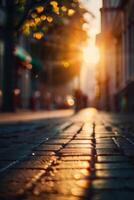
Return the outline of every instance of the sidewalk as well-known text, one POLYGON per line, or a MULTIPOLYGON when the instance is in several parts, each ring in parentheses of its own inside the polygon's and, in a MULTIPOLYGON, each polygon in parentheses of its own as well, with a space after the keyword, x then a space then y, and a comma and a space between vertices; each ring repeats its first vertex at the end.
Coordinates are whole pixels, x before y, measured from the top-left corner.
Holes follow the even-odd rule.
POLYGON ((38 120, 49 118, 54 118, 67 117, 73 115, 74 111, 72 110, 56 110, 52 111, 20 111, 13 113, 0 113, 0 124, 7 123, 12 123, 25 122, 29 121, 38 120))
POLYGON ((134 119, 132 115, 118 115, 99 112, 93 109, 84 109, 73 117, 64 119, 64 121, 58 118, 50 122, 48 120, 41 128, 30 125, 27 130, 21 130, 25 124, 16 127, 16 131, 8 133, 5 131, 0 134, 0 142, 1 146, 0 151, 0 199, 5 200, 60 200, 133 200, 134 194, 134 119))

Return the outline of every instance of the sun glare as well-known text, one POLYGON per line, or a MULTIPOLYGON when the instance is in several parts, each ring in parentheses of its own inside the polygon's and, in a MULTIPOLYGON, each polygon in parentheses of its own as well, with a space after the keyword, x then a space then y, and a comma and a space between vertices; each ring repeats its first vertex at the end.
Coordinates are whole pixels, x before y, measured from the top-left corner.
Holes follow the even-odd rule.
POLYGON ((83 48, 83 62, 89 64, 95 65, 99 62, 100 56, 99 50, 96 46, 92 44, 93 45, 89 45, 83 48))

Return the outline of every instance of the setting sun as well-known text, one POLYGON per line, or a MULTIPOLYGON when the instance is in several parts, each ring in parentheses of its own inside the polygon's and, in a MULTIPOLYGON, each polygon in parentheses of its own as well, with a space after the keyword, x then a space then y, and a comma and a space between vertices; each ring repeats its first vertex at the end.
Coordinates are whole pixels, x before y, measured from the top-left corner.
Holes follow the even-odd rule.
POLYGON ((95 65, 96 64, 99 62, 100 54, 99 55, 99 50, 94 44, 90 45, 92 44, 89 45, 83 48, 83 59, 84 63, 87 63, 95 65))

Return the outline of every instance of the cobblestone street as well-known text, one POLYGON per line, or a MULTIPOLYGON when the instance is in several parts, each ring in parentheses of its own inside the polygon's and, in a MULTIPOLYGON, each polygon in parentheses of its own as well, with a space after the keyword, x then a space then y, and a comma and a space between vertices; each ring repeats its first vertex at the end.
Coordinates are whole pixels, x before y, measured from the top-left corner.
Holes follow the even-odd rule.
POLYGON ((20 122, 0 125, 0 200, 70 200, 133 200, 134 196, 134 116, 130 114, 129 115, 119 114, 109 114, 104 112, 100 112, 94 109, 85 109, 74 115, 68 116, 61 118, 41 119, 36 121, 20 122))

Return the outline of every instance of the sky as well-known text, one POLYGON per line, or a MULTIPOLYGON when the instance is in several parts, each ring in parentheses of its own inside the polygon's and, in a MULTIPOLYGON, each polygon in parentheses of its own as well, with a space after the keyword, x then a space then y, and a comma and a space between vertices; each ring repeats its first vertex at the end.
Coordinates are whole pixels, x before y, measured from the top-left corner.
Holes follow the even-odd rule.
POLYGON ((102 6, 102 0, 81 0, 87 10, 88 10, 96 17, 92 17, 92 16, 87 14, 85 17, 87 21, 88 25, 87 28, 90 38, 87 43, 86 48, 85 46, 83 50, 84 52, 84 60, 83 65, 81 71, 81 78, 80 76, 81 82, 81 88, 84 93, 88 95, 90 99, 93 99, 95 96, 95 82, 96 84, 95 77, 95 67, 97 63, 96 61, 100 60, 99 59, 99 52, 96 46, 95 45, 95 36, 101 31, 100 22, 101 18, 100 17, 100 9, 102 6))
POLYGON ((93 29, 96 30, 96 34, 98 32, 100 32, 100 13, 99 9, 101 8, 102 4, 102 0, 81 0, 86 9, 90 11, 95 17, 96 18, 92 18, 92 17, 89 19, 91 24, 90 24, 93 29))

